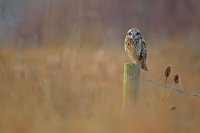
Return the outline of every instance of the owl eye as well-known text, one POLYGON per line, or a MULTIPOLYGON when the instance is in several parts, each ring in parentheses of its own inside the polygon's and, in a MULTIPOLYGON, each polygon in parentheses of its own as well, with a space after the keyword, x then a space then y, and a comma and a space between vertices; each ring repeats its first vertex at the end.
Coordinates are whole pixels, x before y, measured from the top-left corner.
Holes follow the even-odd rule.
POLYGON ((129 31, 128 35, 132 35, 131 31, 130 33, 129 31))
POLYGON ((138 32, 136 32, 137 37, 139 35, 141 34, 138 32))

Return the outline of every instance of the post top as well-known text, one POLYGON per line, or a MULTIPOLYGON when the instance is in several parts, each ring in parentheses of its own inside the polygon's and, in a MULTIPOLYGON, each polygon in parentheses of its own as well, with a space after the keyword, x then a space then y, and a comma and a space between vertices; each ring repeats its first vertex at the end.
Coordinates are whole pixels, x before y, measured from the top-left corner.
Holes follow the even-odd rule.
POLYGON ((129 63, 124 63, 124 66, 140 66, 141 68, 141 64, 129 63))

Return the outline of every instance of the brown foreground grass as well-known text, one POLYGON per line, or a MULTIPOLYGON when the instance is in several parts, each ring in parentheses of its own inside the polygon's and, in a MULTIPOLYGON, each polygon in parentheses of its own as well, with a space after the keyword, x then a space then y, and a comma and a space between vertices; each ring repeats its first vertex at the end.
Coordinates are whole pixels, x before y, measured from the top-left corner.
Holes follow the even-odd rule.
MULTIPOLYGON (((97 50, 91 49, 72 47, 47 47, 38 49, 24 49, 0 48, 0 132, 4 133, 95 133, 160 133, 179 132, 183 133, 194 132, 200 132, 200 99, 175 93, 168 98, 159 111, 159 98, 161 92, 161 88, 155 85, 149 84, 142 82, 142 88, 140 98, 132 111, 123 111, 122 104, 123 63, 130 61, 124 53, 123 49, 102 48, 97 50), (169 110, 173 106, 177 107, 175 111, 169 110)), ((175 43, 171 43, 165 47, 164 46, 154 49, 149 47, 149 58, 148 56, 149 73, 142 72, 142 77, 164 81, 163 70, 169 63, 172 67, 172 74, 179 73, 182 81, 181 86, 192 92, 200 92, 200 84, 199 80, 200 70, 199 54, 193 54, 193 52, 187 50, 187 46, 179 42, 175 43)))

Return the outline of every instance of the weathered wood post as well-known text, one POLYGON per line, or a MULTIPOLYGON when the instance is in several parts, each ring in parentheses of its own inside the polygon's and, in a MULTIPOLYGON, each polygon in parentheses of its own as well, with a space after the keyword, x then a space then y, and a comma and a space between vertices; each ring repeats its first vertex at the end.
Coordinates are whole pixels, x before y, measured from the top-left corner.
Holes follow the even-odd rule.
POLYGON ((139 96, 140 84, 140 78, 141 66, 140 64, 136 64, 126 63, 128 64, 124 64, 124 71, 123 88, 123 106, 128 106, 132 104, 134 104, 134 102, 136 102, 139 96))

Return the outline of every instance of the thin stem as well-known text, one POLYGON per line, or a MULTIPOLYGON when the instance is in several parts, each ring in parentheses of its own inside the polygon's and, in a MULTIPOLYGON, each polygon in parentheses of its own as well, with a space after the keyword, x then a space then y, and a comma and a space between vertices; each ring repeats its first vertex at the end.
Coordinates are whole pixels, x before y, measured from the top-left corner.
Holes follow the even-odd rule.
POLYGON ((161 93, 160 104, 160 108, 161 106, 163 97, 165 88, 166 88, 167 76, 164 82, 164 85, 161 93))
POLYGON ((166 98, 166 101, 170 95, 173 94, 174 90, 171 89, 166 98))

